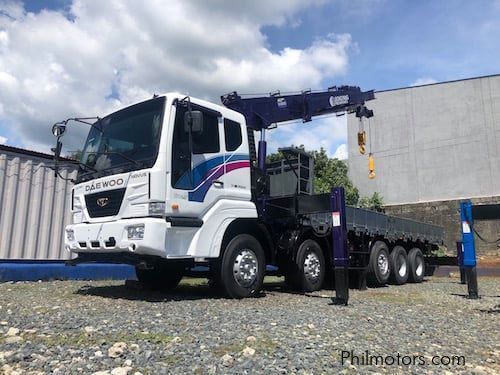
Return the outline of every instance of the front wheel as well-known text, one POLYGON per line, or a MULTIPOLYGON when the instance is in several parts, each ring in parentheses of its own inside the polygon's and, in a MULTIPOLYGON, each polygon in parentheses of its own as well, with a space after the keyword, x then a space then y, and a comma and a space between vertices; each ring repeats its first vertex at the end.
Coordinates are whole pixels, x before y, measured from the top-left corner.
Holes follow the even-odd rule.
POLYGON ((233 238, 226 247, 220 265, 220 284, 230 298, 243 298, 256 295, 262 287, 265 274, 265 254, 258 240, 251 235, 241 234, 233 238))
POLYGON ((141 282, 155 289, 164 290, 166 291, 175 288, 181 280, 184 274, 185 268, 184 264, 162 262, 155 264, 152 268, 148 269, 135 268, 137 279, 141 282))
POLYGON ((324 255, 322 249, 316 241, 309 239, 301 243, 297 252, 295 263, 289 266, 285 276, 287 284, 296 290, 303 292, 310 292, 319 290, 322 286, 325 276, 325 272, 326 268, 324 255))

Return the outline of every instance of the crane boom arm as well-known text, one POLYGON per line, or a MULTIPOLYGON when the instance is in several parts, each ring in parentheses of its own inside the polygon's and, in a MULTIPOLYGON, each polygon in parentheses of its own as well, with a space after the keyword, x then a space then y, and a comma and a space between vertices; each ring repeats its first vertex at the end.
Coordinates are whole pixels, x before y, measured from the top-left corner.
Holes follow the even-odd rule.
POLYGON ((246 118, 247 126, 256 130, 267 129, 273 124, 300 119, 304 122, 311 121, 313 117, 323 115, 342 112, 355 113, 358 118, 364 117, 368 118, 373 116, 373 112, 364 105, 366 101, 374 99, 374 91, 363 92, 356 86, 331 87, 325 91, 316 92, 306 91, 299 94, 282 95, 278 92, 269 96, 244 98, 234 92, 221 96, 222 103, 227 107, 243 114, 246 118))

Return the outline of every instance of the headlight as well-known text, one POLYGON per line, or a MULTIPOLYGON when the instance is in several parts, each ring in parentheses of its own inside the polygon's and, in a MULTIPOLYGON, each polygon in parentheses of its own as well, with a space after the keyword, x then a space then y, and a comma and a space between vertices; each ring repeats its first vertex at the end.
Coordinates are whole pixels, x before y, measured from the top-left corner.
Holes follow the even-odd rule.
POLYGON ((67 240, 71 242, 75 240, 74 233, 75 232, 71 229, 66 229, 66 234, 67 240))
POLYGON ((144 238, 144 233, 145 229, 144 224, 139 224, 141 225, 136 225, 128 226, 127 229, 127 235, 129 240, 140 240, 144 238))
POLYGON ((148 212, 149 210, 149 216, 161 216, 165 215, 165 203, 163 202, 150 202, 149 205, 148 212))

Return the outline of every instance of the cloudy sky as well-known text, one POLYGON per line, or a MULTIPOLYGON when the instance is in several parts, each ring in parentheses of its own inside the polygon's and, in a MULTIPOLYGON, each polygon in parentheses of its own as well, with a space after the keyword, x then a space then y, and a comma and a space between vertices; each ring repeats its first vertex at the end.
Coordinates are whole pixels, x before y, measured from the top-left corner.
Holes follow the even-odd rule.
MULTIPOLYGON (((144 0, 46 0, 20 1, 0 0, 0 143, 47 152, 53 143, 49 125, 66 117, 104 115, 115 109, 161 92, 178 91, 219 102, 220 95, 235 90, 242 93, 258 93, 325 88, 333 85, 347 84, 378 90, 500 73, 500 0, 446 1, 333 0, 329 1, 281 0, 226 1, 222 0, 144 0)), ((271 148, 281 145, 304 144, 307 149, 326 148, 330 155, 346 157, 346 119, 332 117, 306 124, 287 125, 271 132, 271 148)), ((76 128, 72 134, 68 132, 67 143, 76 148, 85 129, 76 128)))

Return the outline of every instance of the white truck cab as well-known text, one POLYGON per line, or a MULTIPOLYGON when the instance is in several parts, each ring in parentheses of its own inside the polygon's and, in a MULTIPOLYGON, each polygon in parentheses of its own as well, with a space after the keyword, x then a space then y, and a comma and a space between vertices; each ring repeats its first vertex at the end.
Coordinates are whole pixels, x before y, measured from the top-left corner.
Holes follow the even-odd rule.
POLYGON ((125 253, 155 256, 168 259, 215 258, 219 256, 223 235, 228 225, 237 218, 257 218, 256 206, 251 200, 249 145, 244 115, 224 107, 176 93, 168 93, 114 112, 95 123, 90 130, 82 154, 80 171, 72 193, 71 207, 73 222, 66 229, 66 249, 75 253, 125 253), (202 128, 189 134, 185 126, 185 116, 189 109, 202 115, 202 128))

